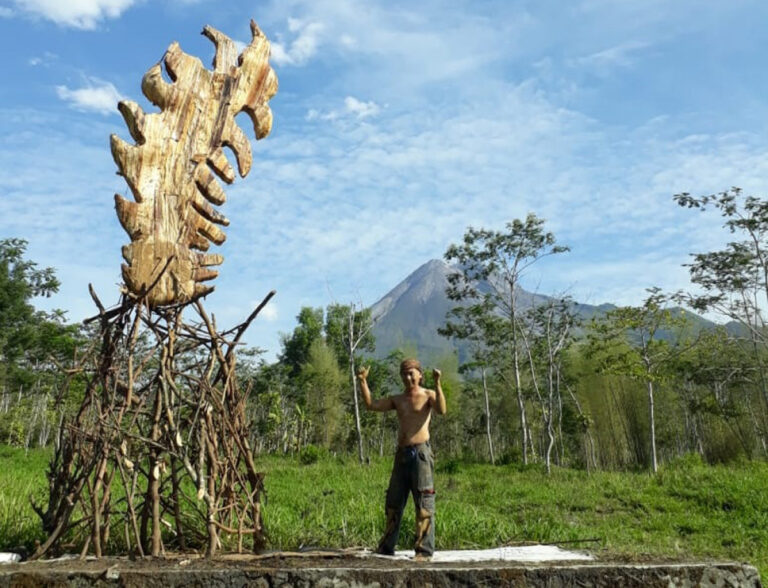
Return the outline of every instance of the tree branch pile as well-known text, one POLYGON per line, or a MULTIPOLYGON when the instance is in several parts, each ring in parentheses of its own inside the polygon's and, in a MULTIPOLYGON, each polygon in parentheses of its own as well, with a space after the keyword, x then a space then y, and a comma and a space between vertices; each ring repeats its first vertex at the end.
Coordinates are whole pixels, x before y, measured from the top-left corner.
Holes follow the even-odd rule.
POLYGON ((47 475, 49 490, 47 505, 34 505, 48 537, 31 558, 36 559, 76 545, 82 553, 102 557, 112 541, 138 556, 161 556, 168 544, 179 550, 203 544, 209 558, 222 548, 222 535, 234 536, 238 553, 247 538, 256 553, 264 547, 265 537, 261 513, 264 475, 255 468, 245 410, 248 393, 237 384, 235 349, 243 333, 274 294, 273 290, 241 325, 220 333, 200 302, 151 310, 147 301, 125 296, 117 308, 107 311, 92 292, 100 311, 98 344, 82 356, 75 370, 87 382, 79 411, 62 424, 47 475), (185 322, 181 315, 186 307, 195 308, 195 321, 185 322))

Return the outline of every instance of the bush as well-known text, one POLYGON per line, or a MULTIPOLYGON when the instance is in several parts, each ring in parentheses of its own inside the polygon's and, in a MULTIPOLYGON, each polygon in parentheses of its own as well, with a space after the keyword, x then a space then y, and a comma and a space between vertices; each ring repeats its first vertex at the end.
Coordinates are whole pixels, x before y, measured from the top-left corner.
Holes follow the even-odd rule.
POLYGON ((497 459, 496 463, 501 466, 505 466, 515 464, 522 464, 522 453, 520 449, 516 447, 510 447, 497 459))
POLYGON ((439 473, 443 473, 453 475, 459 472, 460 467, 459 460, 455 459, 449 459, 444 461, 443 461, 437 465, 436 470, 439 473))
POLYGON ((316 446, 310 444, 301 449, 299 456, 299 460, 301 464, 306 465, 310 465, 316 463, 322 457, 324 452, 316 446))

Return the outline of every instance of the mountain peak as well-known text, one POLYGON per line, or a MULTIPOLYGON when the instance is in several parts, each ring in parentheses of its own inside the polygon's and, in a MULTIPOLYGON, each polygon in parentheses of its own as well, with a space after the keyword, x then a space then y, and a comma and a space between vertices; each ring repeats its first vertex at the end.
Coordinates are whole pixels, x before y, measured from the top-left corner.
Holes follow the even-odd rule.
POLYGON ((424 305, 432 296, 442 296, 448 283, 446 278, 453 270, 447 263, 439 259, 431 259, 420 266, 410 274, 399 284, 372 306, 372 315, 375 321, 386 314, 396 305, 403 301, 416 302, 424 305))
POLYGON ((455 304, 447 298, 445 291, 448 285, 448 276, 456 270, 441 259, 431 259, 420 266, 371 307, 372 317, 376 322, 373 331, 377 343, 377 355, 384 357, 395 348, 411 345, 416 347, 425 360, 435 358, 451 348, 450 342, 438 335, 437 329, 445 323, 447 313, 455 304))
MULTIPOLYGON (((467 342, 450 340, 439 335, 437 329, 446 325, 447 313, 458 304, 447 297, 448 277, 459 270, 440 259, 431 259, 420 266, 371 307, 372 316, 375 322, 373 333, 376 340, 376 356, 385 358, 392 350, 405 347, 414 348, 423 361, 431 362, 458 351, 460 362, 468 357, 469 349, 467 342)), ((517 300, 521 311, 546 302, 550 297, 540 294, 528 292, 517 285, 517 300)), ((608 304, 597 306, 573 302, 573 309, 578 316, 587 320, 614 307, 608 304)), ((491 287, 488 282, 482 281, 476 285, 480 291, 486 291, 491 287)), ((710 323, 699 317, 702 322, 710 323)))

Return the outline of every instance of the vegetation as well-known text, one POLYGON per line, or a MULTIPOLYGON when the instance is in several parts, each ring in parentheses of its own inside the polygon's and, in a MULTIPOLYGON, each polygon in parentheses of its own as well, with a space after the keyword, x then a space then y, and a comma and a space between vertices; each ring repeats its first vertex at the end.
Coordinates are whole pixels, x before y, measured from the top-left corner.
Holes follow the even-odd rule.
MULTIPOLYGON (((477 343, 476 359, 483 368, 492 363, 494 371, 507 387, 515 391, 520 422, 522 461, 527 465, 531 440, 522 375, 521 347, 524 339, 522 328, 522 309, 518 299, 519 283, 526 270, 543 257, 568 251, 568 247, 555 245, 555 235, 544 230, 544 221, 530 213, 524 221, 515 220, 507 224, 506 232, 469 228, 460 245, 450 245, 445 255, 446 260, 456 262, 461 271, 450 276, 447 294, 451 300, 467 303, 455 307, 451 312, 456 322, 449 321, 440 334, 471 340, 477 343)), ((532 382, 535 382, 535 371, 531 371, 532 382)))
MULTIPOLYGON (((768 334, 764 315, 768 298, 768 202, 734 190, 700 198, 678 194, 677 203, 695 209, 717 208, 734 240, 721 251, 695 253, 689 267, 696 292, 665 293, 651 287, 643 305, 610 309, 580 325, 575 303, 566 297, 538 295, 522 300, 519 285, 526 268, 547 256, 566 252, 536 215, 508 223, 504 232, 469 228, 460 244, 448 247, 446 258, 459 264, 446 294, 456 303, 440 333, 471 342, 471 358, 460 366, 456 355, 428 359, 442 369, 449 414, 433 421, 432 436, 441 460, 438 548, 488 546, 511 541, 570 541, 595 538, 611 554, 696 555, 748 559, 767 569, 765 485, 768 463, 768 334), (725 316, 726 325, 702 329, 680 305, 725 316)), ((381 360, 366 355, 375 350, 369 309, 333 303, 326 308, 301 308, 294 331, 284 335, 278 361, 267 363, 256 349, 239 352, 239 378, 250 390, 251 444, 268 473, 266 519, 273 547, 373 545, 383 524, 381 504, 397 429, 394 416, 360 412, 354 375, 357 365, 370 365, 369 382, 375 397, 398 393, 398 361, 419 351, 405 346, 381 360)), ((45 448, 54 441, 61 416, 79 404, 84 382, 67 367, 93 338, 87 329, 65 324, 62 313, 35 311, 33 297, 54 294, 59 285, 51 268, 41 270, 26 258, 24 240, 0 240, 0 440, 5 464, 0 479, 0 536, 7 547, 39 540, 39 528, 25 500, 28 494, 42 492, 45 448)))
MULTIPOLYGON (((768 340, 764 316, 768 293, 768 203, 735 190, 698 199, 684 193, 675 197, 679 204, 696 209, 716 208, 725 218, 725 228, 737 237, 722 251, 694 254, 689 270, 699 293, 665 293, 651 287, 648 298, 639 306, 610 309, 580 325, 574 302, 566 297, 536 295, 520 298, 520 281, 531 264, 568 251, 534 214, 508 223, 503 231, 469 228, 460 243, 448 247, 445 258, 459 264, 446 293, 456 304, 439 333, 470 342, 471 357, 460 366, 455 355, 427 359, 442 368, 449 412, 432 424, 436 445, 451 457, 500 463, 544 463, 548 471, 554 466, 593 469, 658 469, 660 464, 693 451, 710 464, 768 456, 768 340), (721 312, 731 322, 716 330, 694 325, 681 303, 697 311, 721 312)), ((278 362, 264 362, 257 350, 241 351, 240 379, 251 388, 252 444, 258 453, 296 454, 309 444, 337 454, 355 451, 361 464, 372 456, 388 454, 395 441, 396 424, 392 418, 360 411, 354 373, 361 362, 372 367, 369 380, 375 397, 395 393, 400 387, 397 365, 404 355, 418 355, 418 349, 394 349, 384 361, 367 356, 375 350, 370 309, 335 303, 325 308, 301 308, 294 331, 283 335, 278 362)), ((88 331, 64 324, 61 314, 34 311, 32 297, 53 294, 59 286, 52 269, 41 270, 24 258, 25 241, 0 240, 0 415, 0 441, 23 447, 47 445, 62 413, 78 403, 82 382, 66 376, 66 366, 89 339, 88 331)))
MULTIPOLYGON (((486 548, 507 544, 558 543, 569 549, 586 549, 602 558, 682 560, 688 558, 712 558, 751 562, 766 577, 768 566, 768 499, 764 489, 768 464, 759 461, 707 467, 695 454, 661 466, 656 477, 644 473, 600 472, 589 474, 582 470, 554 468, 549 476, 541 466, 513 467, 445 460, 437 454, 437 549, 486 548)), ((315 449, 313 459, 284 457, 262 456, 259 466, 267 472, 265 519, 270 548, 292 550, 302 547, 375 547, 384 525, 383 495, 391 465, 390 459, 373 457, 369 466, 361 466, 354 455, 334 457, 315 449)), ((0 470, 0 550, 25 546, 30 549, 35 539, 40 539, 40 524, 25 495, 43 492, 44 481, 41 473, 48 455, 42 450, 32 450, 26 458, 22 449, 0 448, 1 459, 10 466, 0 470)), ((399 548, 409 550, 414 524, 412 508, 406 510, 399 548)), ((118 535, 112 549, 120 549, 118 535)), ((166 545, 174 544, 168 531, 166 545)))
POLYGON ((79 325, 65 325, 63 312, 46 312, 35 310, 31 300, 38 296, 50 296, 58 291, 59 283, 52 268, 39 269, 35 263, 25 258, 27 242, 21 239, 2 239, 0 243, 0 441, 27 448, 33 445, 44 446, 51 440, 51 434, 64 411, 77 401, 78 391, 82 390, 81 383, 68 377, 63 366, 69 365, 77 347, 85 341, 79 325))

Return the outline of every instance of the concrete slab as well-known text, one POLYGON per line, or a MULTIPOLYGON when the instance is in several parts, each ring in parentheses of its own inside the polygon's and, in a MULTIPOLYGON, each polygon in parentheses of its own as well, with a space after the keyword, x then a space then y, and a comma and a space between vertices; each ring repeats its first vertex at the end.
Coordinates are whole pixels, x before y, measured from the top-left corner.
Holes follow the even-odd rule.
MULTIPOLYGON (((594 560, 593 556, 586 553, 565 550, 553 545, 531 545, 514 547, 509 546, 480 550, 452 550, 435 552, 431 560, 434 563, 488 562, 493 561, 526 562, 582 561, 594 560)), ((394 557, 388 559, 413 559, 415 551, 397 551, 394 557)), ((386 556, 377 556, 368 552, 363 552, 360 556, 388 557, 386 556)))

